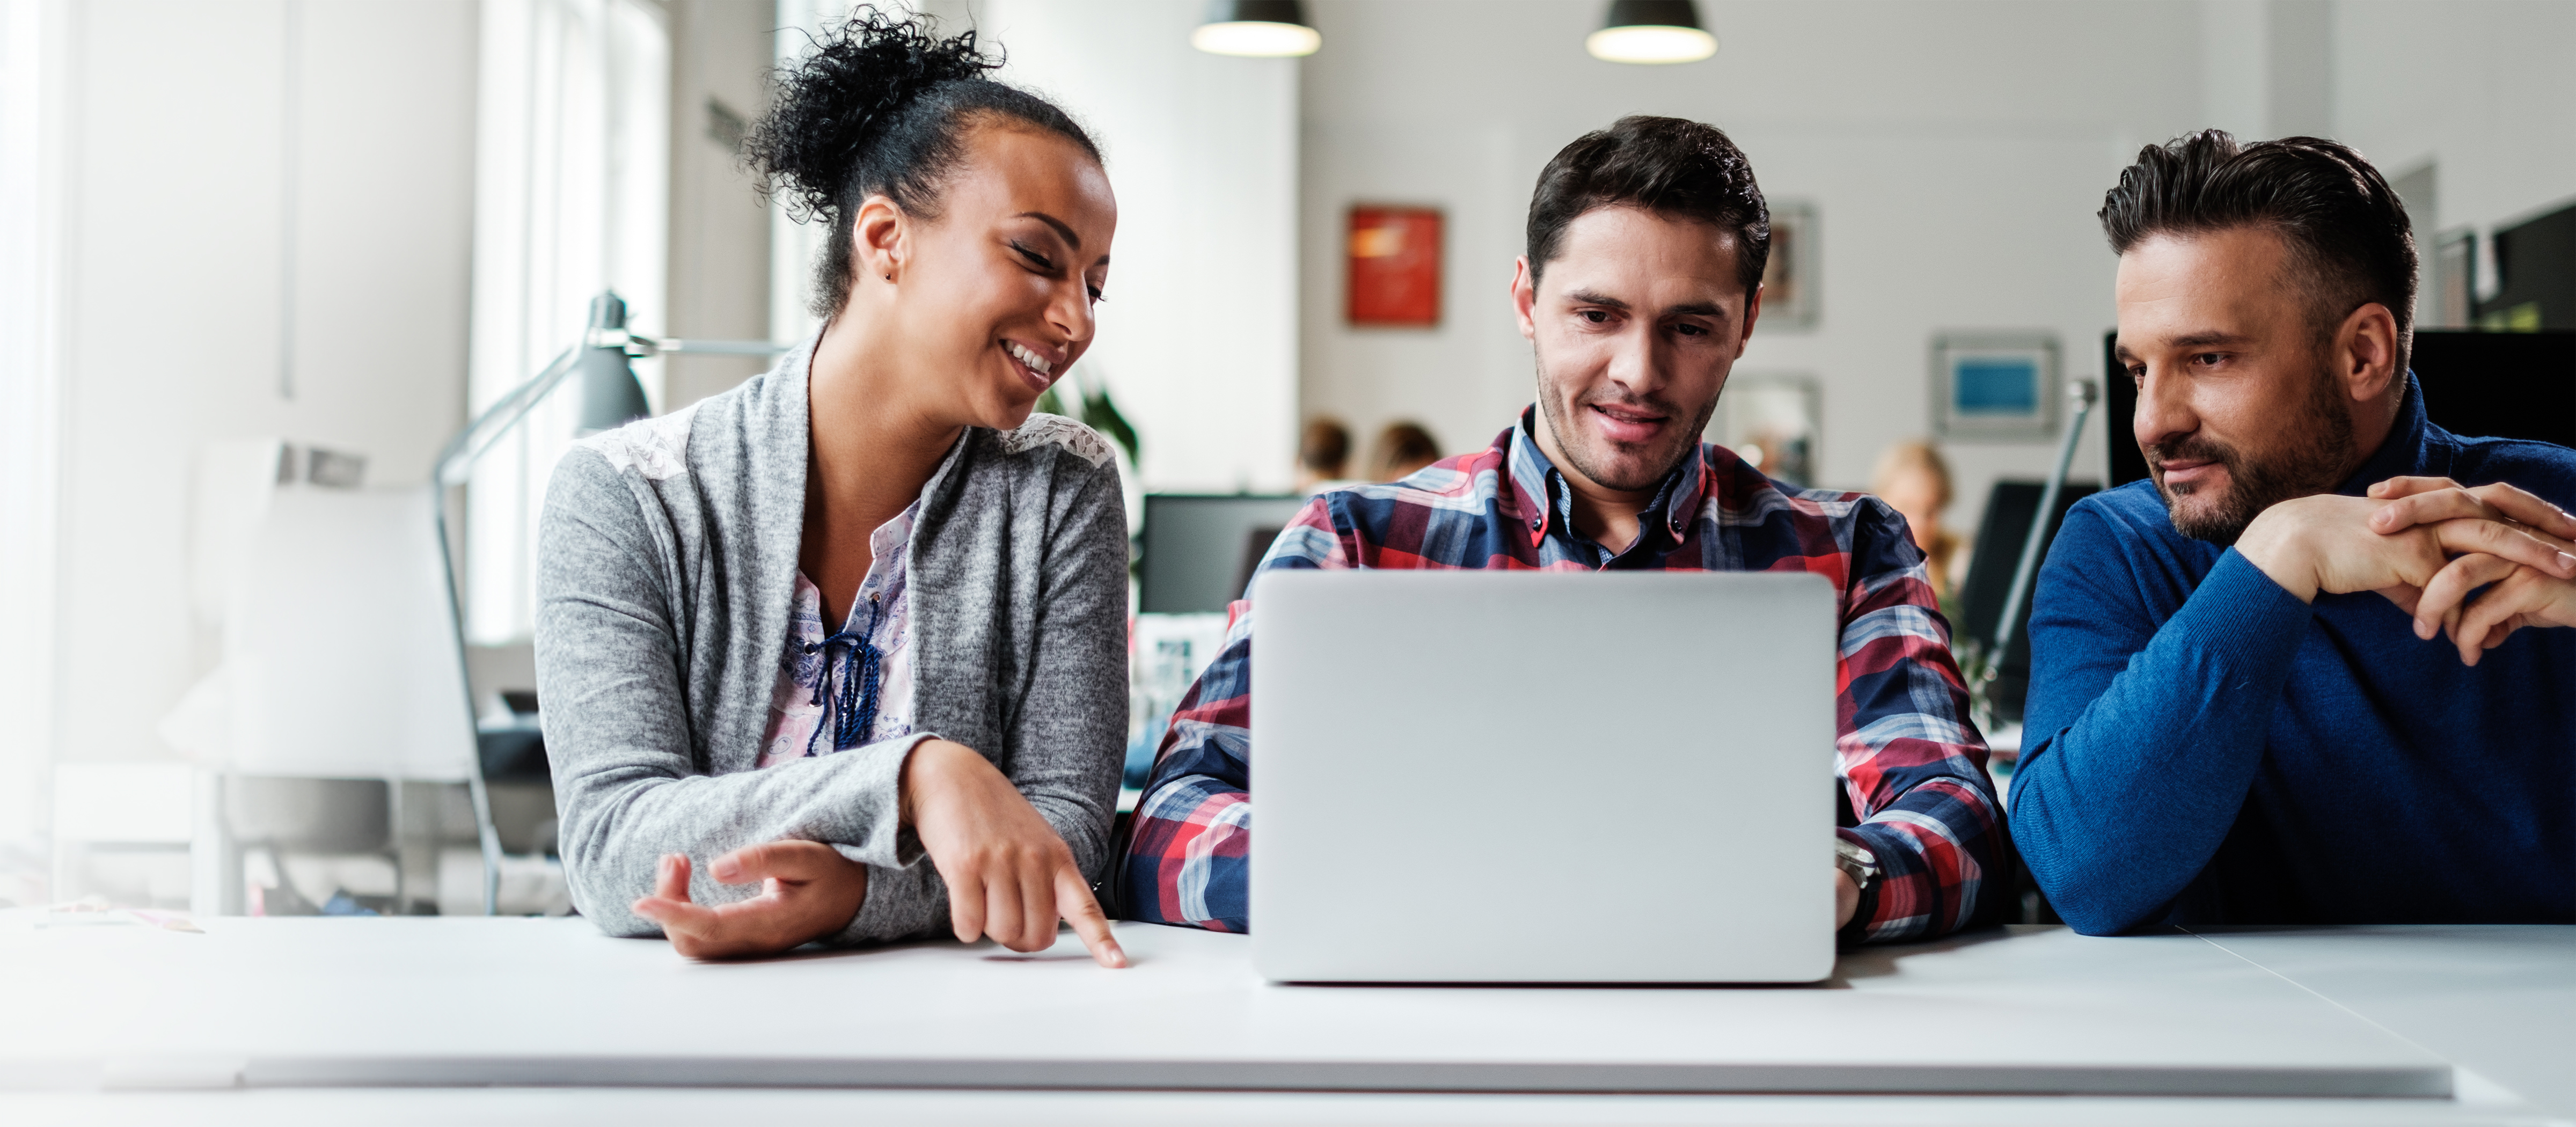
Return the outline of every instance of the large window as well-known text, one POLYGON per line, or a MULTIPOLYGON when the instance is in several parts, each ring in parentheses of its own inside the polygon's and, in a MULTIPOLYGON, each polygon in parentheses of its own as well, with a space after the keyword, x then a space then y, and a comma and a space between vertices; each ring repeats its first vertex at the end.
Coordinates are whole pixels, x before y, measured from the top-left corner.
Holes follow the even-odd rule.
POLYGON ((14 861, 41 847, 39 801, 53 749, 55 598, 59 412, 57 339, 60 247, 64 202, 60 178, 62 59, 71 10, 62 0, 0 0, 0 899, 21 900, 41 892, 22 882, 30 873, 14 861))
MULTIPOLYGON (((484 0, 469 409, 479 413, 581 338, 591 297, 612 288, 630 304, 639 330, 651 331, 663 323, 668 212, 670 37, 660 7, 644 0, 484 0)), ((526 640, 533 628, 535 527, 548 477, 574 437, 580 396, 560 392, 482 460, 469 487, 466 630, 473 643, 504 644, 526 640)), ((638 362, 637 371, 656 410, 662 405, 658 362, 638 362)))

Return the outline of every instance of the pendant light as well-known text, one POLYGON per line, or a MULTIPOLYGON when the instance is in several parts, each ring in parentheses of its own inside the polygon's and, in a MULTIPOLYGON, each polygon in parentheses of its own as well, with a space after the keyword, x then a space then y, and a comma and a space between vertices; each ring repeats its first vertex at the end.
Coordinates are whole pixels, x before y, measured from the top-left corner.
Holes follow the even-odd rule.
POLYGON ((1715 37, 1702 28, 1694 0, 1611 0, 1602 29, 1588 35, 1585 48, 1593 57, 1612 62, 1636 64, 1669 64, 1699 61, 1713 56, 1719 47, 1715 37))
POLYGON ((1293 57, 1313 54, 1321 45, 1321 35, 1307 22, 1301 0, 1210 0, 1203 23, 1191 33, 1192 46, 1213 54, 1255 57, 1293 57))

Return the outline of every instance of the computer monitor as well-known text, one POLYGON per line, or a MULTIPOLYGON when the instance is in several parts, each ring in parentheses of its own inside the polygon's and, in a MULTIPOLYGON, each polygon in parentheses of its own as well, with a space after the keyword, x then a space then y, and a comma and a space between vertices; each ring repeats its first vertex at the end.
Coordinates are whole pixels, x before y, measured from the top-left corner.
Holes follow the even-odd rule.
POLYGON ((1255 495, 1150 494, 1145 498, 1139 610, 1143 613, 1221 612, 1243 592, 1254 569, 1278 533, 1309 500, 1303 495, 1255 495))
MULTIPOLYGON (((2044 491, 2044 482, 2004 480, 1993 485, 1976 537, 1970 567, 1960 592, 1961 621, 1953 624, 1957 639, 1974 641, 1991 653, 2011 581, 2044 491)), ((2031 598, 2026 592, 2007 651, 2002 655, 1988 693, 1998 719, 2019 722, 2029 677, 2028 622, 2031 598)), ((2061 489, 2043 542, 2041 560, 2072 505, 2098 489, 2090 482, 2067 482, 2061 489)))

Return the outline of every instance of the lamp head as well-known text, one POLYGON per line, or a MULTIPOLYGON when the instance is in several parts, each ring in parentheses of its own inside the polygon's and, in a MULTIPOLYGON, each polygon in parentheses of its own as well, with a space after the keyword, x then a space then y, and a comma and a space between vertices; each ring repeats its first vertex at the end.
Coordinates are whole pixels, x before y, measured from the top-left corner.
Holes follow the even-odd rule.
POLYGON ((1673 64, 1710 58, 1717 50, 1717 40, 1702 26, 1694 0, 1611 0, 1601 29, 1586 39, 1587 52, 1604 61, 1637 64, 1673 64))
POLYGON ((1192 45, 1208 53, 1255 57, 1295 57, 1313 54, 1321 45, 1321 35, 1308 23, 1301 0, 1210 0, 1201 25, 1192 33, 1192 45))
POLYGON ((626 303, 612 291, 604 291, 591 302, 588 344, 578 362, 583 401, 578 433, 586 435, 620 427, 649 415, 650 409, 625 348, 626 303))

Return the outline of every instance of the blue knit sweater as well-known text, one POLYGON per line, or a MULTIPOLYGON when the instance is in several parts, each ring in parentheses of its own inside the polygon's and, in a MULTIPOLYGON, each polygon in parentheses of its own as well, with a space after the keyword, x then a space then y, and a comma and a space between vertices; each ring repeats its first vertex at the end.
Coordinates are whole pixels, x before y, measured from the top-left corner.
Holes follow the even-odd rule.
MULTIPOLYGON (((2101 935, 2153 923, 2576 922, 2576 629, 2524 629, 2469 669, 2446 637, 2417 640, 2409 617, 2376 593, 2325 595, 2304 606, 2235 551, 2179 535, 2151 482, 2138 482, 2089 497, 2072 509, 2038 578, 2030 627, 2032 662, 2024 753, 2013 782, 2009 819, 2015 841, 2054 908, 2079 931, 2101 935)), ((2576 508, 2576 451, 2531 441, 2461 438, 2428 423, 2414 382, 2388 440, 2339 491, 2350 495, 2392 475, 2438 475, 2474 485, 2506 480, 2564 507, 2576 508)))

